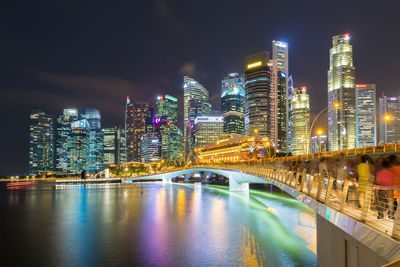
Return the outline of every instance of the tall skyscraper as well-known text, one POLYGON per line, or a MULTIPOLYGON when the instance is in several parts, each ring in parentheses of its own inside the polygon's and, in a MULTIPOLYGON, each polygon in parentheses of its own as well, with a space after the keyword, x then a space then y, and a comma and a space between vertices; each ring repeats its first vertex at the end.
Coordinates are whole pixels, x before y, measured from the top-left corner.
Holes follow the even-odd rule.
POLYGON ((149 109, 149 103, 139 102, 135 103, 130 101, 129 97, 127 97, 126 109, 125 116, 125 123, 126 145, 126 152, 127 162, 137 161, 138 163, 141 159, 140 154, 141 137, 146 133, 146 118, 148 117, 149 109))
POLYGON ((270 102, 271 91, 269 59, 269 53, 265 51, 245 58, 245 91, 246 109, 245 113, 247 126, 246 125, 247 134, 251 134, 256 133, 261 136, 266 137, 270 137, 271 129, 270 131, 271 121, 271 107, 270 102))
POLYGON ((205 87, 201 84, 195 80, 185 75, 183 84, 184 96, 184 150, 185 158, 192 155, 191 154, 193 150, 194 138, 193 132, 195 124, 195 120, 197 117, 204 116, 209 114, 211 110, 211 104, 209 101, 209 93, 205 87))
POLYGON ((352 45, 349 44, 350 38, 350 34, 339 35, 333 36, 333 45, 330 51, 330 67, 328 73, 328 128, 329 150, 332 151, 356 148, 356 121, 355 98, 355 69, 353 65, 353 60, 352 45))
POLYGON ((80 119, 82 120, 75 121, 71 123, 71 131, 68 137, 67 156, 67 169, 66 173, 71 174, 80 174, 82 171, 87 170, 89 158, 88 153, 90 142, 90 133, 91 127, 86 119, 80 119))
POLYGON ((166 94, 164 95, 158 96, 156 103, 156 119, 160 121, 156 124, 156 131, 160 132, 160 136, 162 141, 162 158, 167 161, 176 159, 179 157, 181 146, 181 138, 182 134, 177 125, 178 121, 178 99, 172 96, 166 94))
POLYGON ((294 91, 293 78, 291 74, 288 79, 288 132, 288 143, 289 153, 291 150, 291 138, 292 140, 291 131, 291 98, 292 98, 294 94, 294 91))
POLYGON ((308 153, 309 144, 310 118, 309 96, 307 93, 306 87, 302 87, 302 88, 294 90, 294 94, 291 100, 291 134, 292 138, 291 147, 291 151, 293 155, 300 155, 308 153))
POLYGON ((379 143, 400 143, 400 97, 388 97, 382 94, 379 98, 379 114, 378 119, 379 117, 380 134, 379 139, 380 139, 379 143))
POLYGON ((270 60, 271 84, 271 100, 270 107, 271 121, 270 134, 272 143, 274 144, 278 152, 288 152, 288 122, 289 118, 288 107, 288 80, 289 64, 288 45, 287 43, 274 40, 272 44, 272 59, 270 60))
POLYGON ((30 134, 29 157, 29 175, 44 174, 47 172, 52 171, 54 167, 54 136, 53 121, 51 117, 45 113, 39 110, 32 110, 30 114, 30 134))
POLYGON ((204 116, 195 118, 195 127, 194 131, 195 135, 195 147, 198 149, 214 143, 219 139, 220 139, 223 132, 224 118, 221 116, 204 116))
POLYGON ((244 77, 236 73, 232 73, 225 77, 222 81, 221 106, 222 110, 222 114, 224 119, 223 133, 233 133, 240 134, 244 135, 245 131, 245 117, 244 119, 245 103, 244 77))
POLYGON ((162 141, 160 135, 157 133, 147 133, 141 136, 141 160, 144 164, 145 163, 157 162, 161 160, 161 151, 162 141))
POLYGON ((356 84, 356 146, 359 147, 377 146, 377 130, 376 115, 377 111, 376 102, 376 88, 375 84, 356 84))
POLYGON ((56 129, 55 156, 56 171, 63 173, 68 173, 68 150, 71 145, 70 143, 71 141, 72 130, 71 126, 73 122, 78 120, 78 109, 64 109, 62 114, 57 117, 56 129))
POLYGON ((104 159, 103 161, 105 166, 116 164, 120 164, 125 163, 125 143, 124 130, 119 128, 116 126, 113 128, 102 128, 103 133, 104 145, 104 159))
POLYGON ((103 154, 104 150, 103 143, 103 133, 101 129, 101 115, 99 110, 90 108, 82 110, 80 114, 81 119, 86 119, 89 125, 89 137, 87 143, 87 149, 86 154, 87 152, 86 165, 86 171, 91 174, 94 174, 104 169, 103 160, 103 154))

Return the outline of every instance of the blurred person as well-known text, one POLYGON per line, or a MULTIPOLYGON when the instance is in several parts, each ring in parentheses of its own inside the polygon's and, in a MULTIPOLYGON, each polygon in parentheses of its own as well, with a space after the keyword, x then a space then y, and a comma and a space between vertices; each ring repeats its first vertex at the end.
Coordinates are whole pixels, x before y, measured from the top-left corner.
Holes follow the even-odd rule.
POLYGON ((395 155, 390 155, 388 158, 390 165, 391 165, 390 170, 392 173, 392 186, 396 188, 399 188, 398 190, 393 190, 394 206, 394 210, 396 211, 398 207, 399 201, 400 191, 400 162, 397 156, 395 155))
POLYGON ((392 187, 392 172, 390 169, 390 162, 386 159, 382 159, 380 169, 376 173, 375 185, 379 185, 376 190, 376 195, 378 214, 377 219, 384 219, 384 212, 388 209, 388 219, 394 219, 393 198, 393 190, 387 187, 392 187))
POLYGON ((362 155, 360 159, 360 162, 357 167, 358 179, 359 202, 359 205, 362 209, 365 196, 365 194, 369 180, 369 176, 371 171, 370 169, 370 165, 368 163, 368 156, 366 155, 362 155))
POLYGON ((336 195, 338 200, 341 200, 343 187, 344 183, 348 176, 347 167, 347 161, 344 157, 343 155, 340 155, 336 162, 335 171, 336 176, 335 177, 335 182, 334 187, 336 195))

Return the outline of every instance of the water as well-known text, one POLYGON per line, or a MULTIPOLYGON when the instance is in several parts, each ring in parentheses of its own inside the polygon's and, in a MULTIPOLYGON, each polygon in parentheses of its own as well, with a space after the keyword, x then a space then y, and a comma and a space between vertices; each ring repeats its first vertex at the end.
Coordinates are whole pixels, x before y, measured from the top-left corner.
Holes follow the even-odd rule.
POLYGON ((50 266, 108 266, 112 265, 151 266, 316 266, 315 247, 316 243, 315 214, 307 207, 295 200, 282 194, 260 190, 251 190, 249 194, 241 193, 230 193, 226 187, 212 186, 197 188, 193 186, 152 184, 127 185, 129 184, 74 186, 56 186, 45 182, 24 190, 6 190, 2 184, 0 190, 0 212, 1 260, 3 264, 31 266, 35 265, 50 266))

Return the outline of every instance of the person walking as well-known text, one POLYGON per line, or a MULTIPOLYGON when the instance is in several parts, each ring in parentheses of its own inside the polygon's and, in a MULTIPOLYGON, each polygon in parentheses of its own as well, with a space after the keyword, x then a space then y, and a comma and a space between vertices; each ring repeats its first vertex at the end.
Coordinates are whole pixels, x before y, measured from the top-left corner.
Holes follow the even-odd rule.
POLYGON ((381 169, 376 172, 376 179, 375 184, 378 185, 376 192, 377 207, 378 213, 377 219, 384 219, 384 212, 388 209, 388 215, 389 219, 394 219, 393 198, 393 190, 387 187, 392 187, 392 173, 390 170, 390 164, 388 160, 384 159, 381 163, 381 169))
POLYGON ((394 211, 398 210, 400 191, 400 162, 397 156, 395 155, 390 155, 388 159, 390 164, 391 165, 390 170, 392 173, 392 186, 396 188, 398 188, 398 190, 393 190, 394 206, 394 211))
POLYGON ((363 205, 364 199, 365 198, 365 194, 369 180, 369 176, 371 171, 370 169, 370 165, 368 163, 368 156, 366 155, 362 155, 360 161, 360 162, 357 167, 358 178, 359 204, 362 209, 363 205))

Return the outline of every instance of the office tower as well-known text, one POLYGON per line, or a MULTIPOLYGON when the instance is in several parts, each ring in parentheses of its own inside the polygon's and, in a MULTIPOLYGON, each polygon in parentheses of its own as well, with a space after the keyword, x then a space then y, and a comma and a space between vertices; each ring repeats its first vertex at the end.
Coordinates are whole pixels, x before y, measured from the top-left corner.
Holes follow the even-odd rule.
POLYGON ((311 153, 323 152, 327 152, 328 146, 328 140, 327 135, 322 135, 320 136, 313 136, 311 139, 311 153))
POLYGON ((149 107, 148 113, 145 120, 145 133, 150 133, 155 132, 155 130, 153 122, 155 115, 155 109, 153 107, 149 107))
POLYGON ((244 135, 245 131, 245 120, 244 116, 245 108, 245 100, 244 81, 244 77, 236 73, 232 73, 225 77, 222 81, 221 106, 222 110, 222 114, 224 118, 223 133, 233 133, 240 134, 244 135))
POLYGON ((63 173, 68 173, 68 149, 70 145, 70 138, 72 130, 71 125, 73 122, 78 120, 78 109, 64 109, 62 114, 57 117, 56 128, 55 154, 55 162, 56 166, 55 167, 56 171, 63 173))
POLYGON ((125 155, 124 157, 125 149, 124 147, 125 143, 124 130, 119 128, 116 126, 113 128, 102 128, 104 144, 104 166, 114 165, 115 164, 119 165, 120 164, 125 163, 125 155))
POLYGON ((45 113, 39 110, 32 110, 30 114, 30 132, 29 155, 29 175, 44 174, 50 171, 53 171, 54 165, 54 136, 53 121, 51 117, 45 113))
POLYGON ((383 94, 379 99, 379 115, 380 135, 379 137, 380 139, 379 144, 386 143, 396 143, 396 144, 400 143, 400 97, 388 97, 383 94))
POLYGON ((80 114, 81 119, 86 119, 89 125, 89 137, 87 145, 86 171, 91 174, 97 173, 104 169, 103 162, 103 133, 101 129, 101 115, 99 110, 95 109, 88 108, 82 110, 80 114))
POLYGON ((329 150, 332 151, 356 148, 356 122, 355 99, 355 69, 353 65, 352 45, 349 44, 350 37, 349 33, 340 35, 333 36, 333 45, 330 51, 330 67, 328 73, 328 128, 329 150))
POLYGON ((224 117, 220 116, 203 116, 195 118, 195 126, 194 130, 195 140, 195 148, 198 149, 214 143, 220 138, 223 133, 224 117))
POLYGON ((125 116, 125 123, 126 145, 126 152, 127 162, 131 162, 134 161, 139 162, 141 158, 140 155, 141 136, 145 134, 146 130, 146 119, 149 113, 149 103, 139 102, 135 103, 130 101, 130 97, 127 97, 126 109, 125 116))
POLYGON ((93 160, 88 158, 88 150, 90 143, 90 133, 91 127, 87 119, 82 119, 71 123, 71 131, 68 137, 67 156, 67 168, 66 172, 69 174, 80 174, 83 170, 87 171, 87 166, 88 160, 93 160))
POLYGON ((160 133, 160 135, 162 142, 162 158, 167 161, 176 159, 179 157, 181 145, 181 138, 182 134, 177 125, 178 121, 178 99, 172 96, 166 94, 157 97, 156 106, 156 118, 159 122, 156 126, 156 131, 160 133))
POLYGON ((279 152, 288 152, 288 121, 289 117, 288 110, 288 81, 287 79, 289 70, 288 53, 288 45, 287 43, 274 40, 272 44, 272 59, 270 60, 271 96, 271 134, 270 134, 272 143, 275 144, 276 150, 279 152))
POLYGON ((161 149, 162 143, 160 135, 157 133, 147 133, 141 136, 141 162, 146 163, 157 162, 161 160, 161 149))
POLYGON ((211 110, 211 104, 209 101, 209 93, 205 87, 201 84, 193 79, 185 75, 183 84, 184 96, 184 154, 186 159, 191 156, 193 150, 194 138, 193 132, 196 118, 201 116, 205 116, 209 114, 211 110))
POLYGON ((265 51, 245 58, 245 89, 246 111, 245 115, 248 122, 246 128, 248 134, 257 134, 264 137, 270 137, 271 114, 270 99, 271 92, 270 83, 269 53, 265 51))
POLYGON ((291 98, 292 98, 294 94, 293 79, 292 75, 290 75, 288 79, 288 128, 287 132, 288 134, 288 145, 289 153, 291 150, 291 112, 291 98))
POLYGON ((297 87, 294 91, 294 95, 291 99, 291 134, 292 138, 291 147, 291 151, 293 155, 298 155, 307 154, 309 150, 309 145, 310 117, 309 96, 307 93, 306 86, 299 89, 297 87))
POLYGON ((377 109, 376 104, 376 88, 375 84, 356 84, 356 144, 357 148, 361 147, 376 146, 377 144, 377 128, 376 117, 377 109))

